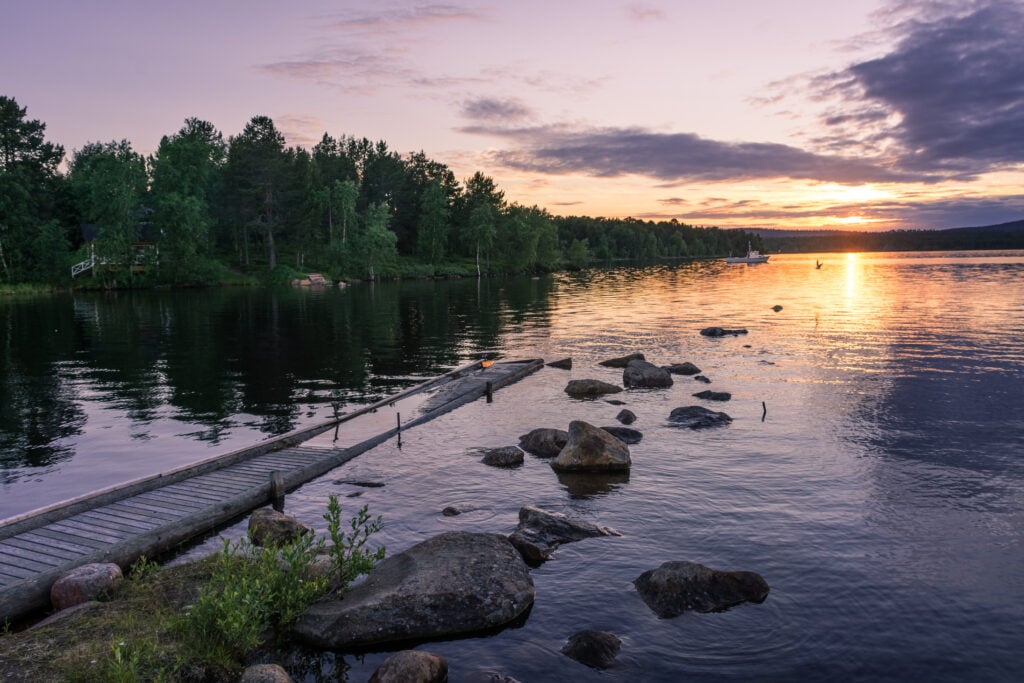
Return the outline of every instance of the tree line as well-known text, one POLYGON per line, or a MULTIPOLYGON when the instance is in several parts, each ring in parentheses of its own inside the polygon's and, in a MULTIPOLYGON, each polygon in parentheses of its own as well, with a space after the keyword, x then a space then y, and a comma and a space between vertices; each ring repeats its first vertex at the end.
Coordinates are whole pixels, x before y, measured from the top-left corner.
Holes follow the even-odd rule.
POLYGON ((764 244, 770 249, 777 251, 801 253, 915 251, 930 251, 1024 249, 1024 219, 996 225, 935 230, 914 229, 894 230, 879 232, 825 231, 802 234, 789 231, 765 231, 761 236, 764 244))
POLYGON ((226 137, 209 122, 190 117, 177 132, 162 137, 154 154, 144 157, 126 140, 89 143, 73 152, 63 171, 64 148, 45 139, 45 123, 31 119, 12 97, 0 97, 0 282, 68 284, 72 264, 91 259, 93 275, 105 286, 212 283, 220 280, 228 269, 288 277, 295 271, 319 270, 334 278, 375 278, 414 275, 539 272, 609 260, 712 256, 744 252, 749 240, 760 246, 759 238, 741 231, 724 231, 669 222, 554 216, 542 208, 509 202, 491 178, 479 172, 459 183, 449 167, 418 152, 401 155, 382 141, 326 134, 310 149, 289 145, 270 117, 255 115, 238 135, 226 137))

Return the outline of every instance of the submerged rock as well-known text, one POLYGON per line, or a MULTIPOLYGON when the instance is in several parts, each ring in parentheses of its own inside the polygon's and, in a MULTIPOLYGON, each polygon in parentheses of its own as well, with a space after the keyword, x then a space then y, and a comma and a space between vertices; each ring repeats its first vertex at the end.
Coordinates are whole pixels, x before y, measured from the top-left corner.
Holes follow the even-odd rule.
POLYGON ((628 364, 623 373, 623 385, 628 388, 663 388, 673 386, 673 381, 671 375, 668 371, 644 360, 633 360, 628 364))
POLYGON ((592 398, 603 395, 621 392, 622 388, 599 380, 591 379, 582 379, 578 380, 571 380, 567 385, 565 389, 565 393, 574 398, 592 398))
POLYGON ((621 536, 615 529, 598 526, 585 521, 571 519, 563 514, 547 511, 534 506, 527 506, 520 509, 518 527, 508 538, 529 564, 537 565, 550 558, 551 554, 559 545, 588 538, 603 536, 621 536))
POLYGON ((571 658, 589 667, 597 669, 606 669, 611 667, 614 663, 621 646, 621 639, 608 631, 588 630, 578 632, 570 637, 561 652, 571 658))
POLYGON ((555 361, 545 364, 549 367, 560 369, 571 370, 572 366, 572 358, 566 358, 559 360, 555 361))
POLYGON ((674 617, 688 610, 707 612, 719 611, 743 602, 763 602, 769 591, 768 585, 760 575, 746 571, 719 571, 694 562, 678 561, 665 563, 656 569, 644 572, 633 582, 645 604, 661 618, 674 617))
POLYGON ((316 602, 300 616, 293 629, 297 635, 313 646, 336 649, 357 648, 411 640, 453 637, 501 627, 523 615, 533 604, 535 593, 527 565, 510 541, 502 535, 453 531, 436 536, 380 562, 363 582, 347 590, 343 596, 333 595, 316 602))
POLYGON ((699 406, 689 406, 672 409, 668 419, 676 426, 698 429, 731 424, 732 418, 724 412, 715 412, 699 406))
POLYGON ((707 377, 703 375, 698 375, 694 377, 694 380, 702 383, 709 384, 711 383, 711 380, 707 377))
POLYGON ((560 471, 573 471, 604 472, 629 470, 631 463, 629 449, 624 443, 606 431, 582 421, 572 421, 569 426, 567 443, 551 464, 554 469, 560 471))
POLYGON ((426 651, 410 650, 404 650, 389 657, 378 667, 367 683, 444 683, 448 676, 448 663, 443 657, 426 651))
POLYGON ((775 312, 779 312, 783 310, 783 306, 779 305, 774 305, 771 309, 775 312))
POLYGON ((729 401, 731 398, 731 393, 727 392, 717 392, 709 390, 702 391, 692 394, 695 397, 707 400, 720 401, 729 401))
POLYGON ((254 545, 261 546, 279 546, 293 541, 306 534, 313 533, 313 529, 296 519, 268 507, 256 509, 250 516, 248 526, 248 534, 254 545))
POLYGON ((663 366, 665 370, 672 374, 685 375, 687 376, 699 374, 702 370, 692 363, 688 362, 684 362, 667 366, 663 366))
POLYGON ((483 457, 481 461, 483 464, 495 467, 515 467, 523 464, 524 460, 524 455, 523 450, 516 446, 509 446, 490 450, 483 457))
POLYGON ((53 608, 58 611, 89 602, 97 598, 105 597, 122 583, 123 575, 119 565, 112 563, 92 563, 79 566, 62 575, 50 588, 50 597, 53 608))
POLYGON ((537 428, 520 437, 519 447, 525 451, 539 457, 548 458, 557 456, 567 442, 568 433, 564 430, 549 428, 537 428))
POLYGON ((633 428, 618 426, 606 426, 601 428, 627 445, 633 445, 638 443, 642 440, 643 436, 642 432, 633 428))
POLYGON ((609 404, 617 406, 626 405, 626 402, 621 400, 615 399, 606 399, 605 402, 609 404))
POLYGON ((631 424, 636 421, 637 417, 633 412, 627 409, 623 409, 617 414, 616 418, 621 424, 627 425, 631 424))
POLYGON ((645 357, 643 353, 634 353, 626 356, 600 361, 599 365, 607 367, 620 368, 626 368, 630 362, 636 360, 644 361, 645 357))
POLYGON ((699 331, 702 336, 714 337, 731 336, 745 334, 749 332, 744 328, 737 328, 733 329, 718 327, 707 327, 699 331))

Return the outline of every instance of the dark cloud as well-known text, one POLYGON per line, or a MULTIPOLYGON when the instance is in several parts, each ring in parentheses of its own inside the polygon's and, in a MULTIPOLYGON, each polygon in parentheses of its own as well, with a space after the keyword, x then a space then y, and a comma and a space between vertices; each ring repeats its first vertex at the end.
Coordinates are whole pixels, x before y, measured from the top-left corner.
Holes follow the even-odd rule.
POLYGON ((461 114, 466 118, 483 121, 492 122, 513 123, 533 117, 532 111, 517 99, 478 98, 465 101, 462 105, 461 114))
POLYGON ((663 180, 694 180, 713 181, 770 178, 810 179, 843 183, 889 182, 911 180, 906 176, 860 159, 838 156, 820 155, 782 144, 746 142, 725 142, 706 139, 690 133, 658 133, 639 128, 605 128, 579 129, 563 126, 516 128, 471 126, 463 128, 463 132, 501 137, 516 143, 516 149, 494 152, 494 161, 509 168, 556 174, 580 173, 598 177, 615 177, 630 174, 646 176, 663 180))
POLYGON ((901 2, 891 7, 886 17, 897 22, 889 32, 897 38, 896 47, 881 57, 856 63, 842 71, 815 78, 812 83, 820 97, 839 97, 839 109, 827 112, 824 121, 835 130, 832 138, 820 141, 828 148, 854 140, 864 148, 891 155, 897 167, 909 173, 927 173, 968 178, 985 172, 1018 166, 1024 161, 1024 2, 1016 0, 993 0, 950 3, 901 2))

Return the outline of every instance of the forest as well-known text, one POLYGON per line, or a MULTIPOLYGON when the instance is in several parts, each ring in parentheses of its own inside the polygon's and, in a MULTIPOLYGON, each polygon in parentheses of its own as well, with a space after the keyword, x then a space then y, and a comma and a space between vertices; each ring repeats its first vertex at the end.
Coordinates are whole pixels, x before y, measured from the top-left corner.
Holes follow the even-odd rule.
POLYGON ((803 253, 913 251, 983 250, 1006 249, 1024 249, 1024 219, 996 225, 935 230, 894 230, 879 232, 830 231, 811 231, 805 232, 773 230, 758 230, 764 245, 772 251, 803 253))
POLYGON ((640 220, 553 216, 543 208, 509 201, 491 178, 479 171, 460 182, 448 166, 419 152, 399 154, 384 141, 326 134, 310 149, 289 145, 270 117, 254 115, 238 135, 226 137, 209 122, 189 117, 177 132, 162 137, 153 155, 143 156, 127 141, 89 142, 65 159, 64 148, 45 139, 45 123, 30 118, 12 97, 0 96, 0 285, 32 283, 53 286, 133 287, 212 284, 236 281, 287 281, 299 273, 316 271, 338 280, 540 272, 623 259, 694 258, 745 252, 748 240, 761 247, 760 238, 746 232, 640 220), (82 273, 72 281, 72 268, 82 273))

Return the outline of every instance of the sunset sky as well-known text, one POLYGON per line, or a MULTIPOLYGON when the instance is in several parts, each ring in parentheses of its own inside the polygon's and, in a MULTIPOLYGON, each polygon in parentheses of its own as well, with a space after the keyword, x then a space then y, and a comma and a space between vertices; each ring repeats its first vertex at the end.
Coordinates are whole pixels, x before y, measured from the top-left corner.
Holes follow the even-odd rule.
POLYGON ((237 134, 254 114, 270 115, 292 145, 312 146, 324 132, 384 140, 401 153, 422 150, 465 178, 478 170, 490 175, 514 202, 544 206, 553 213, 663 219, 726 227, 849 228, 946 228, 1024 219, 1024 1, 820 1, 816 0, 534 1, 419 2, 224 0, 0 0, 0 94, 12 97, 47 126, 47 137, 70 152, 88 142, 126 138, 145 155, 192 115, 213 122, 226 136, 237 134))

